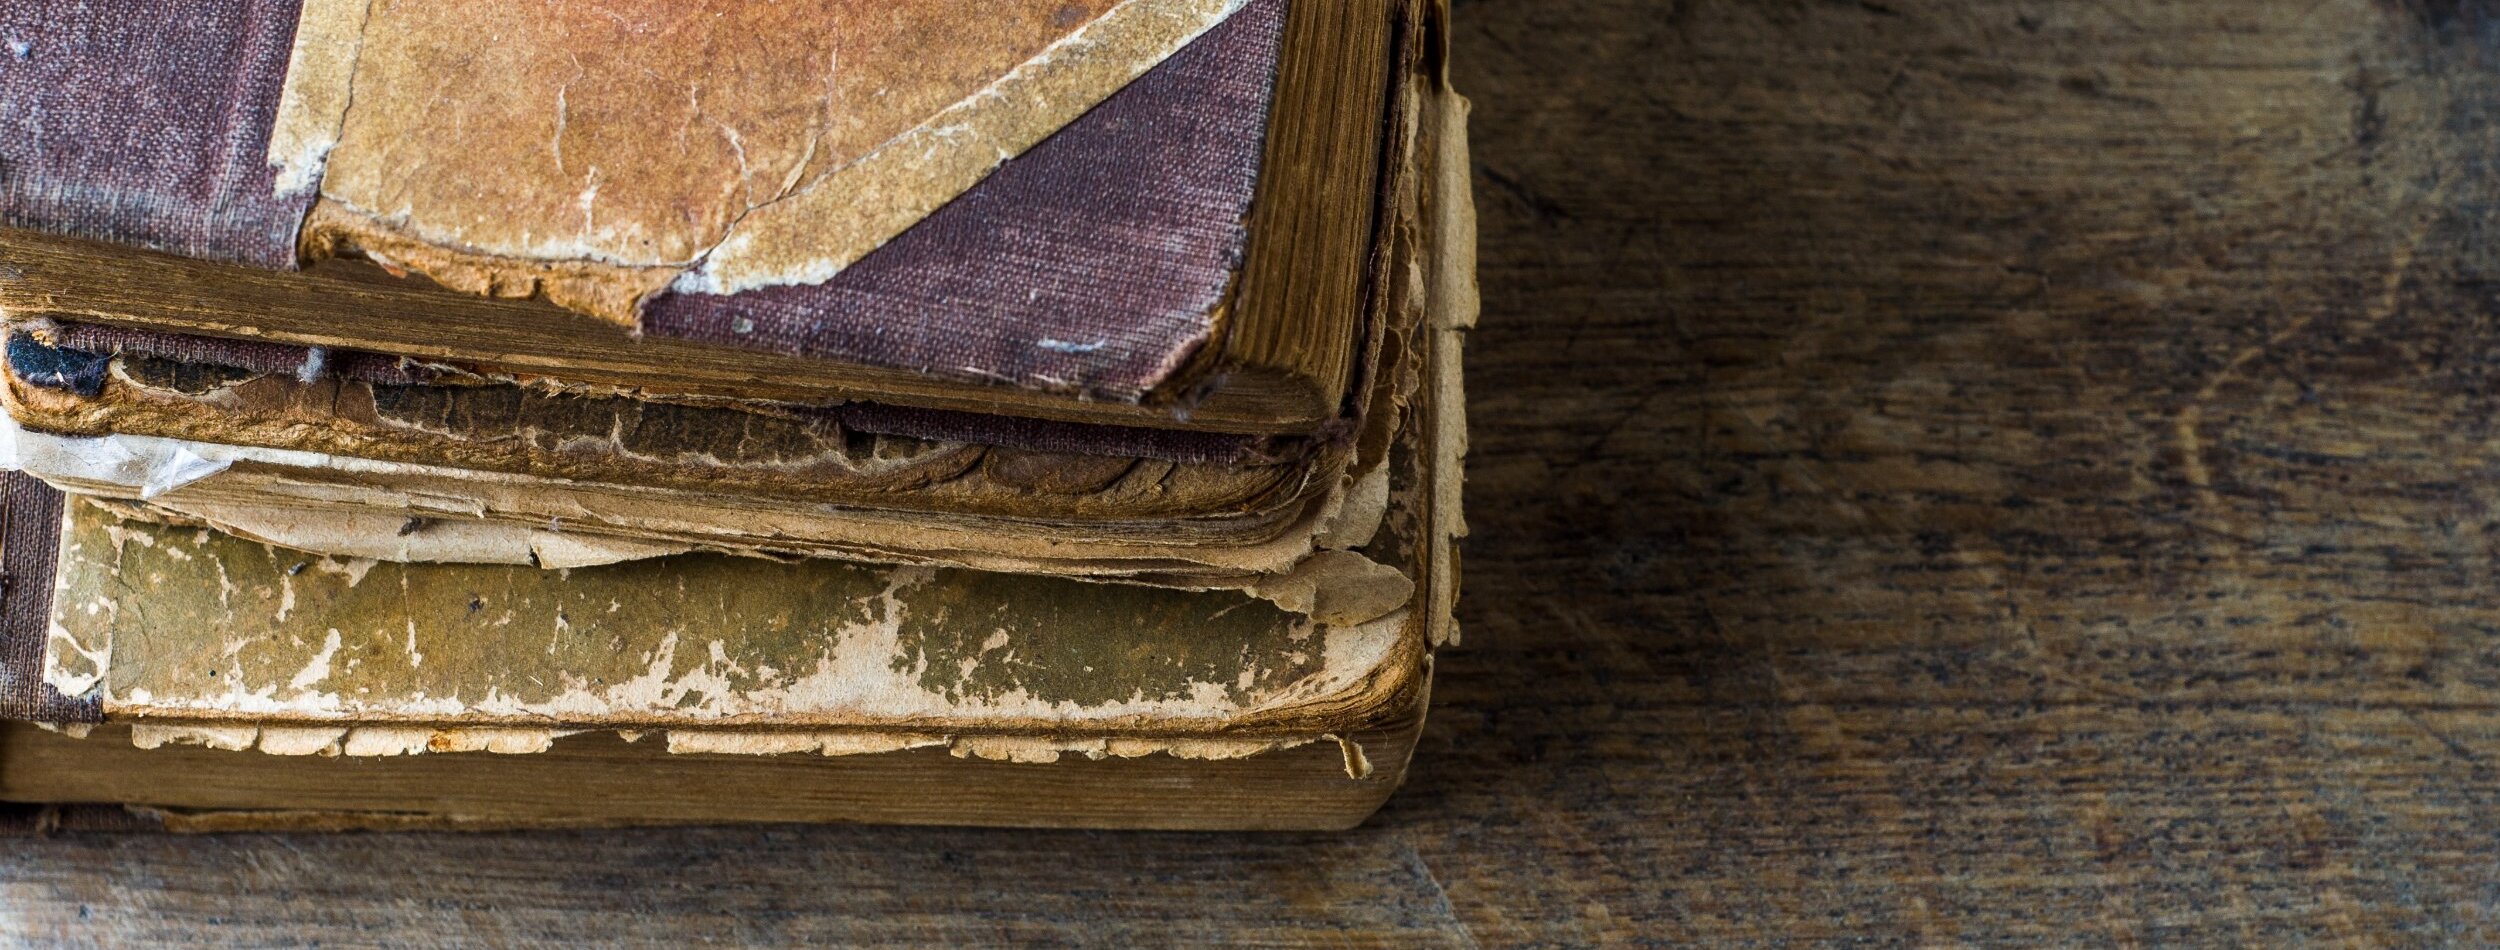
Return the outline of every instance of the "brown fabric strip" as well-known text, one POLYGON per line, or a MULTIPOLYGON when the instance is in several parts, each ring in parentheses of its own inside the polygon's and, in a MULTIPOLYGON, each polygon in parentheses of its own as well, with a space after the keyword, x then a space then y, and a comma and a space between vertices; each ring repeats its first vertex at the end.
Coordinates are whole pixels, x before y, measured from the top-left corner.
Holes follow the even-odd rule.
POLYGON ((282 343, 201 336, 93 324, 57 323, 37 336, 56 346, 87 353, 110 354, 128 353, 262 373, 304 374, 310 365, 313 374, 327 373, 368 382, 390 385, 420 384, 440 375, 415 360, 363 351, 330 349, 315 364, 312 348, 282 343))
POLYGON ((296 263, 296 237, 313 195, 278 198, 266 151, 299 11, 299 0, 0 0, 0 166, 0 224, 142 247, 186 256, 289 269, 296 263))
POLYGON ((64 697, 44 682, 42 674, 49 631, 64 495, 34 478, 15 472, 0 473, 0 719, 66 723, 101 722, 101 705, 95 699, 64 697))

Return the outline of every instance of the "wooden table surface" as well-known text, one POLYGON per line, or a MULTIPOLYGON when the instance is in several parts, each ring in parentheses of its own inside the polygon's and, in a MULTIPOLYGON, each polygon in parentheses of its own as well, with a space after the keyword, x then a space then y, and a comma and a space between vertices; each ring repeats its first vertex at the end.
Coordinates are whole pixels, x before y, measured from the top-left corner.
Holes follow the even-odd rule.
POLYGON ((2500 13, 2467 0, 1460 0, 1457 71, 1476 98, 1487 315, 1472 348, 1475 437, 1465 648, 1443 659, 1436 714, 1406 792, 1370 827, 1348 836, 1231 837, 844 828, 408 837, 84 837, 13 843, 0 859, 0 940, 567 944, 573 939, 996 944, 1550 945, 1657 944, 2492 945, 2500 928, 2500 219, 2500 13))

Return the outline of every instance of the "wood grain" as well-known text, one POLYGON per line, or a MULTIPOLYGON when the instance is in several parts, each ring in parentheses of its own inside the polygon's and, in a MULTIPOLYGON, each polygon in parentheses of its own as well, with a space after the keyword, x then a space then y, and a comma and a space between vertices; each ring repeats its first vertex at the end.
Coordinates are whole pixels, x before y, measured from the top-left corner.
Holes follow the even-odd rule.
POLYGON ((1476 96, 1488 314, 1471 350, 1476 431, 1466 648, 1443 659, 1434 719, 1405 793, 1366 830, 1344 837, 1041 835, 851 829, 409 838, 56 837, 0 855, 0 934, 24 939, 554 943, 567 938, 1325 946, 1813 945, 2487 945, 2500 938, 2500 442, 2500 254, 2488 225, 2500 187, 2500 19, 2479 2, 1479 0, 1460 3, 1459 81, 1476 96))

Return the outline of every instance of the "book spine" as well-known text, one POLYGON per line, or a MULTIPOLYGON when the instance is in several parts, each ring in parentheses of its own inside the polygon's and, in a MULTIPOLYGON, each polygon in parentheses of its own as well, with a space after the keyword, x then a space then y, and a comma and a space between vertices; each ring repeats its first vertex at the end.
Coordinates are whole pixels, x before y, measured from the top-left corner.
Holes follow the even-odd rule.
POLYGON ((102 721, 101 703, 95 699, 64 696, 47 684, 43 676, 58 555, 63 494, 22 472, 0 473, 0 718, 51 723, 93 723, 102 721))

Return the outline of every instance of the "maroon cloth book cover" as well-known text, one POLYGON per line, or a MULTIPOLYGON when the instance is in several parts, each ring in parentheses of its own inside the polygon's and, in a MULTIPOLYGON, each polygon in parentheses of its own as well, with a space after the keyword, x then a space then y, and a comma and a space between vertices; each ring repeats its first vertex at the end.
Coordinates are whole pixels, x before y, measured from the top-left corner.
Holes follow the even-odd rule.
MULTIPOLYGON (((920 223, 827 281, 722 296, 665 292, 645 304, 643 326, 650 335, 1026 387, 1132 398, 1154 388, 1206 340, 1248 243, 1247 219, 1260 171, 1288 0, 1252 0, 1227 20, 920 223)), ((278 199, 267 151, 301 0, 182 0, 128 5, 75 0, 0 1, 0 224, 201 258, 279 268, 296 266, 296 237, 312 197, 278 199)))
POLYGON ((101 721, 100 705, 93 700, 62 696, 42 679, 49 630, 63 500, 62 494, 32 477, 14 472, 0 473, 0 719, 69 723, 101 721))

